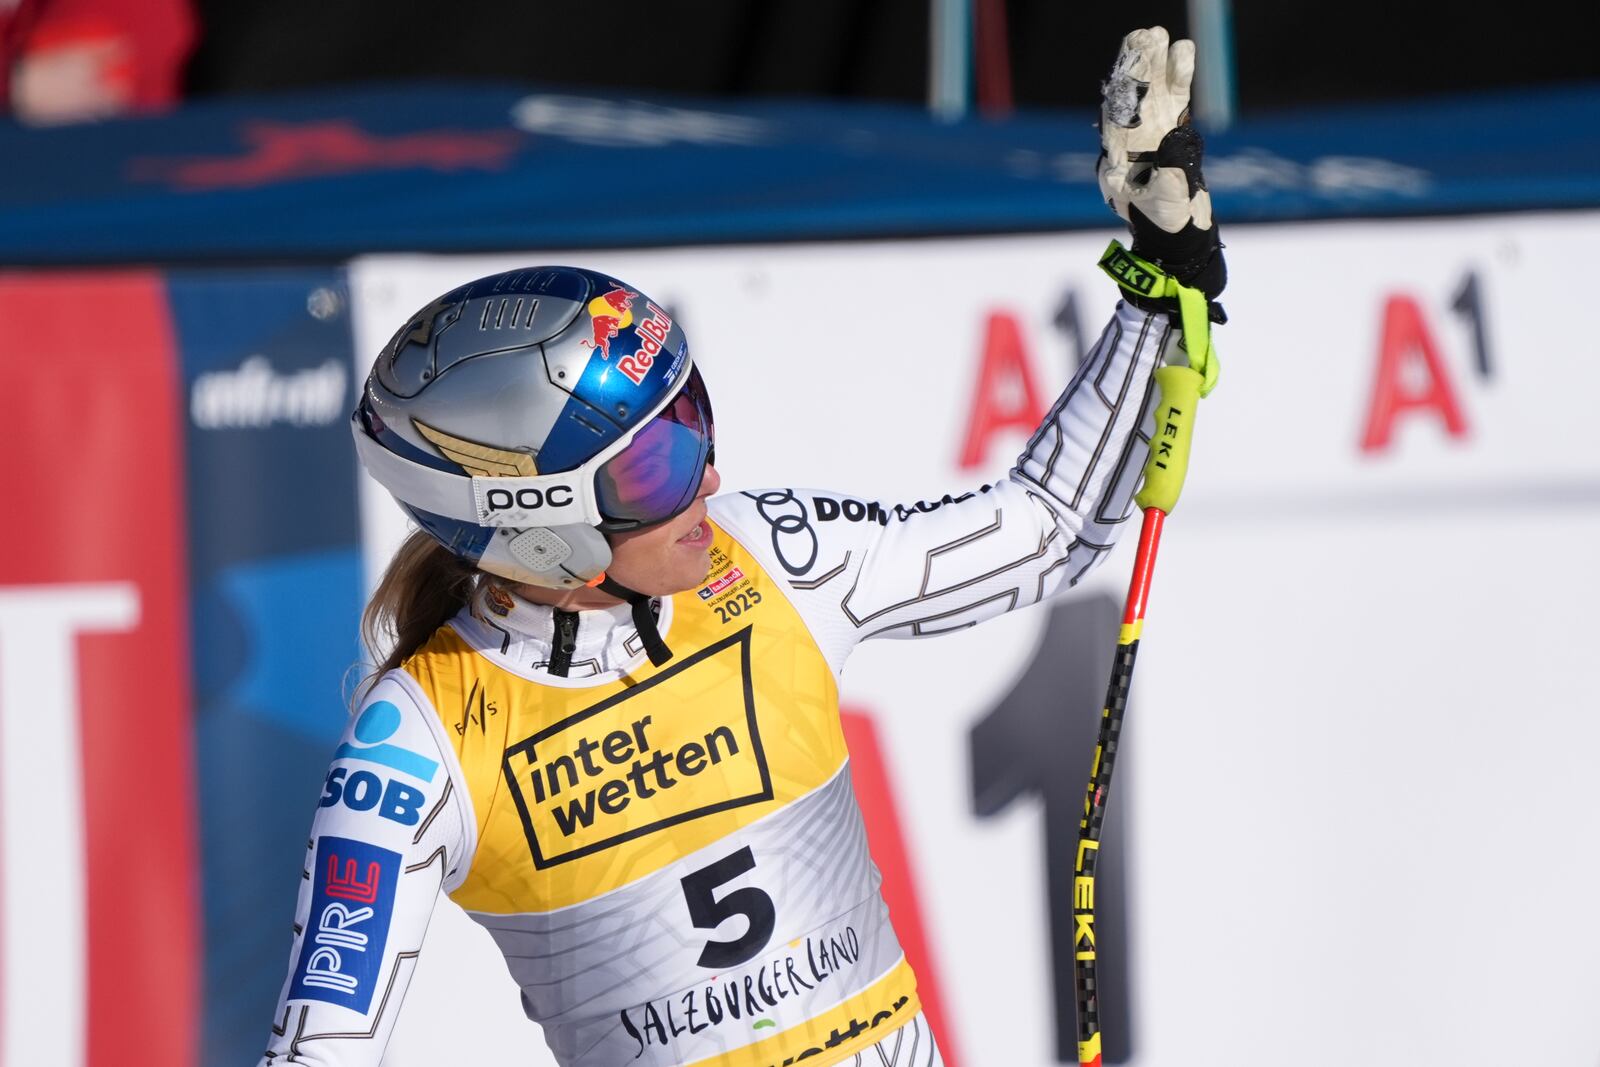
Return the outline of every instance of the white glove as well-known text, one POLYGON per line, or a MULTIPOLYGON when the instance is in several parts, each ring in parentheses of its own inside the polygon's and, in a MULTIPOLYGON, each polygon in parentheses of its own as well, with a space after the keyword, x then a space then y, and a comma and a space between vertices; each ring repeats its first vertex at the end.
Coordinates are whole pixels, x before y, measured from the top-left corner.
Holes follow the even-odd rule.
POLYGON ((1124 39, 1113 70, 1102 88, 1101 129, 1102 154, 1097 169, 1100 189, 1109 206, 1132 226, 1130 207, 1137 207, 1146 218, 1168 233, 1178 233, 1191 221, 1202 230, 1212 226, 1210 195, 1198 180, 1198 158, 1194 160, 1193 179, 1180 160, 1157 159, 1162 143, 1172 131, 1187 125, 1195 56, 1193 41, 1181 40, 1170 45, 1167 31, 1161 27, 1131 31, 1124 39))
POLYGON ((1125 37, 1112 72, 1103 86, 1100 129, 1102 151, 1097 168, 1099 187, 1109 206, 1131 226, 1134 252, 1162 267, 1184 284, 1200 289, 1212 301, 1227 283, 1219 236, 1213 222, 1211 202, 1201 171, 1203 144, 1198 133, 1188 124, 1190 92, 1195 63, 1194 43, 1184 39, 1170 45, 1166 29, 1155 27, 1133 31, 1125 37))

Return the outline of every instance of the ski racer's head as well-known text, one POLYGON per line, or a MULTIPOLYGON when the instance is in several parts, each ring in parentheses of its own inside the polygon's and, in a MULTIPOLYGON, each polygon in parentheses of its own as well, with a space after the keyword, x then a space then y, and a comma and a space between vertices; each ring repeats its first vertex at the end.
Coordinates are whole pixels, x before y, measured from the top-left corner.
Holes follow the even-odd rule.
POLYGON ((546 266, 504 272, 456 287, 407 319, 376 360, 351 422, 357 449, 368 472, 389 491, 423 533, 463 565, 526 587, 539 600, 594 586, 625 600, 676 593, 704 579, 710 542, 704 500, 720 483, 712 464, 714 435, 710 402, 680 326, 643 292, 614 278, 579 268, 546 266))

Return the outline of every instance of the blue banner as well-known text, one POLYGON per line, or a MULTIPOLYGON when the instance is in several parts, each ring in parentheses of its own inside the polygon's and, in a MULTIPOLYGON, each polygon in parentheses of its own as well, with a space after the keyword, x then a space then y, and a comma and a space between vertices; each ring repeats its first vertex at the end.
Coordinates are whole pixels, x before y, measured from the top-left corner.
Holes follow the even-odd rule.
POLYGON ((306 831, 320 795, 322 774, 349 716, 340 684, 358 663, 357 625, 363 596, 355 465, 346 422, 354 402, 353 361, 343 273, 334 269, 173 273, 168 290, 183 368, 197 762, 204 903, 203 1064, 250 1063, 260 1057, 268 1021, 284 978, 298 872, 306 861, 306 831))
MULTIPOLYGON (((582 248, 1045 230, 1109 225, 1093 176, 1097 147, 1091 111, 942 124, 916 108, 834 103, 660 103, 547 94, 524 88, 403 88, 191 104, 174 114, 40 130, 0 122, 0 263, 298 259, 335 260, 366 252, 582 248)), ((1459 99, 1305 112, 1250 121, 1210 138, 1207 172, 1221 219, 1233 222, 1584 207, 1600 204, 1600 84, 1459 99)))

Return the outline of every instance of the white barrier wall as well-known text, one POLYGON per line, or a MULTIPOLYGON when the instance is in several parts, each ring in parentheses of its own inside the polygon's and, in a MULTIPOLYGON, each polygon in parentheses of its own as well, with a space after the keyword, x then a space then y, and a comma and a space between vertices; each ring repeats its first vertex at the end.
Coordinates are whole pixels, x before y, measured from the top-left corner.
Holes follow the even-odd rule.
MULTIPOLYGON (((1600 392, 1600 350, 1569 252, 1600 242, 1600 213, 1230 229, 1222 383, 1201 410, 1189 487, 1166 529, 1124 743, 1130 769, 1112 801, 1128 863, 1133 1064, 1246 1065, 1593 1063, 1600 1040, 1600 774, 1600 712, 1588 675, 1596 629, 1588 603, 1600 589, 1600 470, 1588 408, 1600 392)), ((815 486, 902 503, 1002 477, 1025 435, 1019 427, 983 435, 983 423, 1046 405, 1110 313, 1116 290, 1094 267, 1106 234, 489 257, 372 257, 353 267, 357 348, 371 357, 411 312, 461 281, 520 264, 576 261, 617 274, 677 311, 713 394, 725 487, 815 486)), ((844 701, 871 714, 883 743, 959 1063, 1035 1067, 1057 1062, 1045 840, 1075 831, 1026 795, 986 818, 975 815, 973 733, 1042 651, 1047 608, 932 641, 868 643, 845 670, 844 701)), ((488 939, 446 902, 435 921, 386 1064, 552 1063, 488 939)), ((399 511, 368 482, 364 504, 369 573, 379 569, 403 532, 399 511)), ((1122 597, 1132 552, 1126 542, 1069 597, 1122 597)), ((1077 790, 1088 763, 1067 752, 1058 775, 1077 790)), ((1085 688, 1104 689, 1105 663, 1085 688)))

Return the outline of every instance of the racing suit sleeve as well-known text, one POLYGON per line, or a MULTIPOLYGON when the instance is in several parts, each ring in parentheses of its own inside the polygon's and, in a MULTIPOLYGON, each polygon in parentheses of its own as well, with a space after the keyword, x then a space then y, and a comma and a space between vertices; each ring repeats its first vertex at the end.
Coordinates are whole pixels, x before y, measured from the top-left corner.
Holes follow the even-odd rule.
POLYGON ((1077 581, 1107 554, 1132 513, 1132 501, 1149 449, 1153 401, 1152 370, 1180 336, 1164 314, 1146 312, 1123 302, 1004 480, 966 492, 911 504, 890 504, 821 491, 781 489, 729 494, 711 500, 711 515, 788 587, 789 596, 837 673, 856 642, 873 637, 920 637, 949 632, 1041 600, 1077 581))
POLYGON ((377 1067, 397 1017, 440 890, 455 888, 469 867, 477 829, 460 769, 426 696, 406 674, 393 670, 373 686, 335 751, 312 826, 298 896, 289 971, 274 1017, 261 1067, 295 1063, 320 1067, 377 1067))

